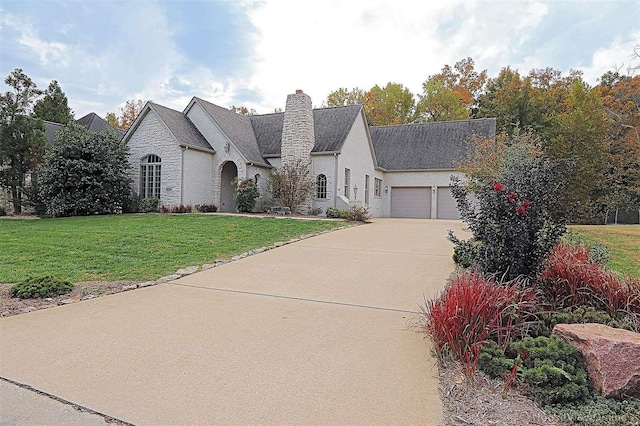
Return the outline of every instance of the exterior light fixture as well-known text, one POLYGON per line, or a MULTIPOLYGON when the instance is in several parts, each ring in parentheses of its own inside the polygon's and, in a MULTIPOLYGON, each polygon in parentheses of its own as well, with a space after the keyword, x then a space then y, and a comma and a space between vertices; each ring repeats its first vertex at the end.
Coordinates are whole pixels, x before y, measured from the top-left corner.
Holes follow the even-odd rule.
POLYGON ((354 199, 358 198, 357 197, 357 195, 358 189, 357 184, 354 184, 353 191, 354 189, 354 199))
POLYGON ((388 194, 388 188, 389 190, 388 186, 385 186, 384 190, 386 194, 387 192, 388 194))
POLYGON ((225 153, 229 153, 230 149, 230 145, 228 141, 224 143, 224 149, 225 153))

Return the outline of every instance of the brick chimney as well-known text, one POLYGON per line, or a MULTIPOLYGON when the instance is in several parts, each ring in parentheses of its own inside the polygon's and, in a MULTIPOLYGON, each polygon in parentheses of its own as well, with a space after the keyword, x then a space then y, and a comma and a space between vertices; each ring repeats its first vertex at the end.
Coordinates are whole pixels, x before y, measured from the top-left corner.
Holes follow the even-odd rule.
POLYGON ((291 94, 287 96, 284 118, 281 151, 282 164, 292 164, 300 160, 310 165, 311 161, 310 154, 315 144, 314 124, 311 99, 308 95, 304 94, 302 90, 296 90, 295 94, 291 94))

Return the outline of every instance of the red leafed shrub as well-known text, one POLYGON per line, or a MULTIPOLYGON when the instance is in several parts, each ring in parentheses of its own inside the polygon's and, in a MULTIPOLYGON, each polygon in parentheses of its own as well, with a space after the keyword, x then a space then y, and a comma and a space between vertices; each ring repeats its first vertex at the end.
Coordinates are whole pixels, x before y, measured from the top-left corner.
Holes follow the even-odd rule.
POLYGON ((448 286, 440 296, 433 300, 425 301, 425 306, 422 310, 426 318, 426 329, 434 341, 436 352, 440 358, 447 355, 453 356, 461 361, 469 375, 473 374, 477 365, 481 347, 487 340, 494 340, 499 344, 505 346, 525 334, 525 330, 536 309, 536 297, 533 289, 527 289, 518 281, 503 283, 476 271, 472 273, 464 273, 453 278, 448 286))
POLYGON ((576 306, 591 306, 605 311, 614 318, 619 317, 620 314, 636 316, 640 315, 640 281, 629 278, 622 278, 615 274, 606 270, 600 265, 589 260, 590 249, 583 245, 558 244, 548 257, 545 268, 539 276, 539 283, 543 296, 553 310, 576 306))

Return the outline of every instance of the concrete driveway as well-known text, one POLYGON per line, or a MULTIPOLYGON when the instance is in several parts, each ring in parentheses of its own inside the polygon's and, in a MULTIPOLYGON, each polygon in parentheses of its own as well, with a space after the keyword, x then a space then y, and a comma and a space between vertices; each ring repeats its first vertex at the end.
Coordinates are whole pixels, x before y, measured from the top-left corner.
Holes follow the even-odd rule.
POLYGON ((374 223, 342 230, 307 239, 164 284, 0 320, 0 376, 30 386, 76 404, 134 424, 351 424, 438 424, 442 415, 437 389, 437 369, 421 330, 410 326, 417 318, 418 303, 440 291, 454 266, 451 259, 452 245, 445 240, 447 229, 461 230, 459 221, 378 219, 374 223))

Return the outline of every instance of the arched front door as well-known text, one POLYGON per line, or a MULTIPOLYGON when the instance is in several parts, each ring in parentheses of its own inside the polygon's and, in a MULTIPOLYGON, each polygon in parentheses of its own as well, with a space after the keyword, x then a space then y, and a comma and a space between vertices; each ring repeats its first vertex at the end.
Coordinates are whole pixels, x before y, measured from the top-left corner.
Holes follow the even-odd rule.
POLYGON ((228 161, 223 165, 221 172, 221 179, 220 202, 219 211, 224 212, 235 212, 235 203, 233 197, 234 189, 232 186, 232 182, 237 176, 237 167, 234 162, 228 161))

